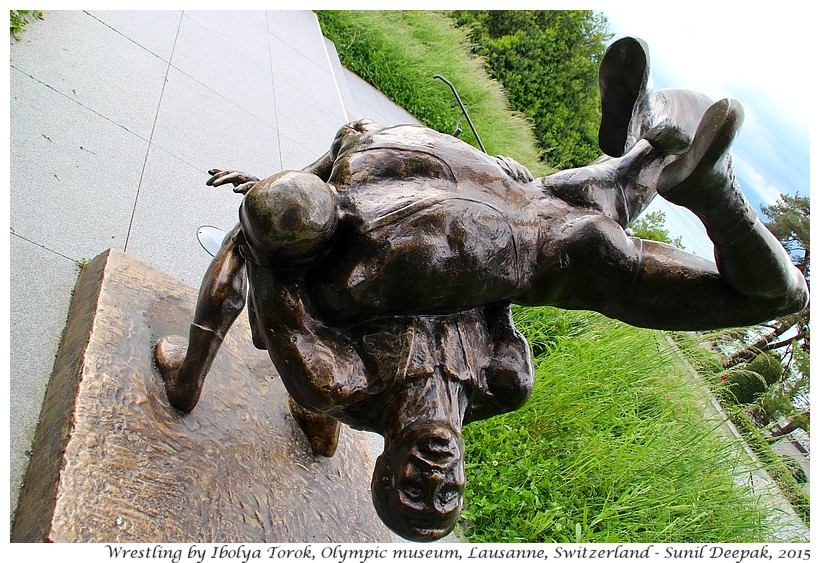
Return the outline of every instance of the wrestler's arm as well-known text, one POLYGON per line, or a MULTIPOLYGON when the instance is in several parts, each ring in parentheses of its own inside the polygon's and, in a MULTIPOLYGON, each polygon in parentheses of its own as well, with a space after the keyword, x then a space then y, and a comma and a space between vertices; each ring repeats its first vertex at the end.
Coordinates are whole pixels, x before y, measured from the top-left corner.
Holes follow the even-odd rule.
MULTIPOLYGON (((212 169, 207 173, 211 174, 211 178, 205 182, 209 186, 218 187, 227 184, 232 184, 234 193, 246 194, 260 179, 247 173, 233 170, 212 169)), ((333 160, 330 150, 318 159, 304 168, 302 171, 314 174, 320 177, 325 183, 329 179, 333 164, 333 160)))
POLYGON ((290 395, 301 405, 317 412, 332 415, 374 394, 366 366, 344 330, 330 326, 315 314, 304 294, 304 283, 297 272, 275 271, 248 264, 249 281, 258 304, 257 319, 264 332, 269 353, 290 395))
POLYGON ((484 307, 483 311, 489 339, 492 344, 490 361, 483 371, 487 387, 486 391, 482 389, 476 389, 468 405, 463 424, 516 410, 525 403, 531 392, 534 384, 534 371, 528 342, 515 327, 509 305, 505 303, 496 303, 484 307))
POLYGON ((239 252, 234 238, 240 230, 238 224, 225 238, 221 247, 211 262, 201 284, 193 321, 190 326, 188 342, 184 344, 175 341, 171 338, 163 338, 156 344, 155 357, 158 368, 163 377, 167 395, 171 404, 183 411, 190 412, 197 404, 204 381, 226 334, 244 306, 246 289, 245 262, 239 252))

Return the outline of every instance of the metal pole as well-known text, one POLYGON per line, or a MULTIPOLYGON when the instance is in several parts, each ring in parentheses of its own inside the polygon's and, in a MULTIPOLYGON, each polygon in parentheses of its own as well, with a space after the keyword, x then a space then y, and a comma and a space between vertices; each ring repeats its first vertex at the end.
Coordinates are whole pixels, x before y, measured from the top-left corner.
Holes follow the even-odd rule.
POLYGON ((462 102, 456 89, 452 83, 440 75, 436 74, 434 78, 440 79, 450 87, 461 109, 464 116, 482 151, 486 154, 487 152, 471 120, 463 103, 462 102))

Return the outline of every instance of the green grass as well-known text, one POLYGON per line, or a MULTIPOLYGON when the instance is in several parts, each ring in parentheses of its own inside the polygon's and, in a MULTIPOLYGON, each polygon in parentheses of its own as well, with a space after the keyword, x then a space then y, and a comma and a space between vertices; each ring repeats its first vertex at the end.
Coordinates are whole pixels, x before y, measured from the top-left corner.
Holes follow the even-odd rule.
POLYGON ((538 353, 536 360, 537 383, 530 401, 519 411, 466 426, 468 484, 462 523, 467 539, 474 542, 543 541, 578 542, 730 542, 765 541, 770 532, 751 492, 735 485, 732 475, 741 458, 733 446, 720 438, 697 404, 691 377, 682 370, 680 361, 655 332, 639 329, 593 314, 542 308, 515 311, 517 322, 538 353))
MULTIPOLYGON (((503 154, 517 160, 529 168, 536 175, 544 175, 553 170, 539 161, 539 154, 531 127, 524 117, 510 110, 502 86, 487 76, 482 60, 470 54, 465 32, 452 26, 451 20, 444 14, 427 11, 317 11, 323 33, 335 43, 342 64, 373 85, 427 126, 444 133, 452 133, 461 112, 448 86, 433 76, 439 73, 454 84, 489 154, 503 154)), ((462 120, 461 126, 464 132, 461 138, 477 147, 466 121, 462 120)))

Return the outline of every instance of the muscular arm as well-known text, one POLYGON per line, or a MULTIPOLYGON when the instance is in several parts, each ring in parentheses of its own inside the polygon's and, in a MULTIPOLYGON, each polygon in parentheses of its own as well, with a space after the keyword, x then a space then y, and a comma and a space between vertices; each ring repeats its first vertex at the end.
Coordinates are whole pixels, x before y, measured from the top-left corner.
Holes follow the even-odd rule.
POLYGON ((488 394, 478 389, 470 399, 464 419, 464 424, 512 411, 522 406, 531 393, 534 383, 534 374, 529 344, 515 327, 509 305, 505 303, 496 303, 484 307, 483 312, 486 328, 491 344, 491 358, 484 371, 488 394))
POLYGON ((254 301, 258 306, 256 319, 264 330, 264 336, 269 354, 289 393, 299 404, 315 411, 331 415, 340 414, 348 406, 370 397, 374 394, 365 364, 344 332, 326 324, 314 314, 304 297, 304 290, 298 274, 272 270, 249 264, 248 273, 254 301))

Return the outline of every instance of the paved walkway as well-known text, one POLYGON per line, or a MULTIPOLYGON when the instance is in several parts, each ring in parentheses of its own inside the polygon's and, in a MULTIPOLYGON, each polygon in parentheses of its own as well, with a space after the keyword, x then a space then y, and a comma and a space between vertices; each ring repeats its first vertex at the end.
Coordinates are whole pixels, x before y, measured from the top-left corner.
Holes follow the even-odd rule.
POLYGON ((16 505, 41 405, 65 322, 79 264, 112 246, 197 287, 210 259, 196 241, 196 228, 205 223, 228 230, 236 221, 240 196, 230 190, 205 187, 209 167, 235 168, 263 177, 283 169, 301 168, 328 150, 336 129, 346 121, 366 116, 387 125, 416 121, 355 75, 342 70, 332 46, 322 37, 315 15, 309 11, 228 12, 188 11, 45 11, 44 20, 30 23, 20 42, 11 41, 10 74, 11 91, 10 288, 10 380, 11 511, 16 505))

